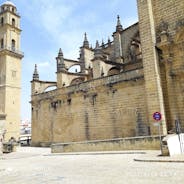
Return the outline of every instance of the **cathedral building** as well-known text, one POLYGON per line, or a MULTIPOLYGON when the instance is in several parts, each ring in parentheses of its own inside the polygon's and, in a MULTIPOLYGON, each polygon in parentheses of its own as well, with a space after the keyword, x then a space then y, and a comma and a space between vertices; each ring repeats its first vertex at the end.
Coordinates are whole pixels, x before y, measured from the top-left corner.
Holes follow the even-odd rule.
POLYGON ((165 135, 174 131, 175 127, 175 119, 180 122, 181 127, 184 127, 184 117, 183 113, 184 105, 184 44, 184 2, 181 0, 172 1, 168 0, 137 0, 139 18, 139 22, 134 24, 127 28, 123 28, 119 15, 117 18, 117 23, 113 35, 113 40, 108 39, 106 43, 97 41, 95 48, 91 48, 85 32, 83 44, 80 48, 80 55, 78 60, 65 59, 62 49, 60 49, 56 58, 56 68, 57 82, 41 81, 36 64, 31 84, 32 88, 31 102, 32 108, 32 145, 38 146, 43 145, 48 145, 55 143, 75 142, 93 140, 101 140, 130 137, 158 135, 158 129, 154 125, 153 113, 158 112, 161 114, 161 133, 165 135), (74 71, 70 69, 74 66, 80 66, 80 71, 74 71))
POLYGON ((21 91, 21 59, 23 58, 23 54, 20 50, 20 38, 21 34, 20 21, 20 15, 18 14, 16 6, 10 1, 5 1, 0 7, 0 134, 3 134, 5 140, 9 140, 13 136, 17 141, 19 137, 20 127, 20 113, 21 91))

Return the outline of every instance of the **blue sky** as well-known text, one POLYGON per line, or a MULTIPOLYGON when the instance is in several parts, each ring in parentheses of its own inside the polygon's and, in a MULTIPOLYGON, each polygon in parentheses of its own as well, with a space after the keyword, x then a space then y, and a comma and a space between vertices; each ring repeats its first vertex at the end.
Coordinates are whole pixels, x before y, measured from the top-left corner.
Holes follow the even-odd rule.
MULTIPOLYGON (((56 79, 56 63, 55 58, 60 47, 62 48, 65 58, 77 59, 79 55, 79 48, 82 44, 85 31, 87 33, 89 42, 94 46, 97 39, 101 42, 102 38, 106 42, 109 36, 112 41, 112 34, 115 30, 118 13, 120 16, 122 25, 125 28, 138 21, 137 14, 136 0, 30 0, 11 0, 16 6, 21 16, 21 27, 22 31, 21 42, 21 49, 25 55, 22 61, 22 108, 21 117, 23 119, 31 119, 31 107, 29 103, 30 99, 31 87, 30 81, 31 81, 35 63, 37 64, 40 77, 40 80, 55 81, 56 79)), ((1 4, 5 1, 0 0, 1 4)))

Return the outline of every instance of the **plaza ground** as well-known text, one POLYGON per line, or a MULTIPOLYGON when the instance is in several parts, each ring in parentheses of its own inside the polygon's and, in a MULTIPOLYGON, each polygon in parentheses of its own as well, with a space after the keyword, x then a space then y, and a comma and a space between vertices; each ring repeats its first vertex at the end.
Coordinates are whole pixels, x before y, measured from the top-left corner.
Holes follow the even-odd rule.
MULTIPOLYGON (((0 159, 0 183, 4 184, 72 184, 127 184, 131 183, 142 184, 143 183, 148 184, 156 183, 163 184, 167 183, 172 184, 183 183, 184 179, 184 163, 170 162, 138 162, 133 159, 139 159, 141 160, 150 158, 159 153, 158 151, 151 151, 143 152, 145 151, 113 152, 106 152, 82 154, 50 154, 50 148, 38 148, 22 147, 18 148, 17 152, 1 156, 0 159)), ((177 160, 182 160, 183 158, 177 160)))

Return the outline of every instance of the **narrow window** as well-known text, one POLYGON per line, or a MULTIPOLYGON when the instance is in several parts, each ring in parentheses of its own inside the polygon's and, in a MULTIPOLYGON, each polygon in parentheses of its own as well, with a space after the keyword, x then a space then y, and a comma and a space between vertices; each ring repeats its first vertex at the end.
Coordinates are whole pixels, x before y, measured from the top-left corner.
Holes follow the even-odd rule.
POLYGON ((12 26, 15 26, 15 19, 13 17, 12 22, 12 26))
POLYGON ((4 41, 5 40, 1 39, 1 49, 4 48, 4 41))
POLYGON ((1 17, 1 25, 5 24, 4 23, 4 19, 5 18, 1 17))
POLYGON ((16 40, 12 39, 12 46, 11 44, 12 51, 15 51, 15 41, 16 40))

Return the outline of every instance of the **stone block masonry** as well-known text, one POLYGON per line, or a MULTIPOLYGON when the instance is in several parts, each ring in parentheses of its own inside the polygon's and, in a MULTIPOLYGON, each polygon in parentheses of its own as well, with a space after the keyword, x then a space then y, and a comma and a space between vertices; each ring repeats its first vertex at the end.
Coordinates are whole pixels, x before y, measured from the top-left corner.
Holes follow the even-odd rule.
POLYGON ((146 117, 146 105, 144 99, 144 82, 142 72, 142 70, 135 70, 135 71, 107 77, 87 82, 61 89, 57 92, 53 91, 39 95, 35 95, 33 98, 35 105, 32 110, 33 114, 33 126, 32 143, 33 145, 42 143, 47 144, 55 142, 72 142, 89 140, 110 139, 115 138, 136 136, 136 130, 138 117, 138 113, 140 116, 139 123, 146 124, 141 128, 148 128, 146 117))
POLYGON ((78 142, 64 143, 52 144, 51 147, 51 152, 54 153, 76 152, 84 152, 103 151, 111 151, 130 150, 159 150, 160 148, 160 141, 158 136, 145 136, 147 137, 141 136, 143 137, 132 137, 128 138, 110 139, 102 140, 90 141, 78 142))

